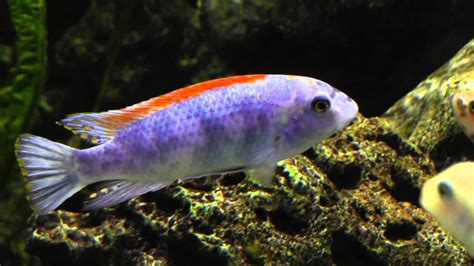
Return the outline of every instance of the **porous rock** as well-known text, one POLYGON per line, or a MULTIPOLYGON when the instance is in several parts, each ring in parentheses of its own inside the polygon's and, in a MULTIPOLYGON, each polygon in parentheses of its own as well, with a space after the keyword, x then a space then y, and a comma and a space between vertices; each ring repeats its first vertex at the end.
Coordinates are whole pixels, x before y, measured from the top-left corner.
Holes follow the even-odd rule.
POLYGON ((474 40, 471 40, 449 61, 424 80, 412 91, 393 105, 382 117, 388 128, 419 148, 433 159, 438 170, 442 169, 456 161, 474 160, 474 146, 462 132, 454 116, 451 104, 451 97, 459 90, 474 89, 474 40))
MULTIPOLYGON (((27 250, 47 264, 153 264, 201 265, 228 264, 232 265, 273 263, 277 264, 342 265, 407 264, 450 264, 471 265, 473 261, 456 241, 442 230, 430 216, 419 207, 418 200, 421 184, 450 162, 474 157, 467 147, 459 154, 453 147, 471 145, 456 126, 448 105, 448 98, 453 92, 450 81, 456 80, 458 84, 472 76, 472 41, 454 58, 388 111, 383 118, 365 118, 361 116, 347 129, 303 154, 279 163, 272 187, 264 187, 240 175, 214 176, 172 185, 168 188, 129 201, 118 206, 92 212, 81 212, 70 204, 48 215, 31 217, 27 250), (413 94, 424 96, 412 98, 413 94)), ((113 38, 123 38, 123 42, 130 44, 140 41, 141 34, 113 37, 107 29, 103 35, 108 36, 103 47, 92 43, 94 49, 84 49, 84 39, 74 39, 77 43, 58 43, 63 53, 79 53, 82 46, 85 54, 101 53, 114 45, 113 38)), ((106 60, 99 56, 76 56, 82 60, 106 60)), ((128 83, 136 79, 132 76, 120 75, 121 79, 129 78, 128 83)), ((215 19, 219 14, 209 13, 209 19, 215 19)), ((155 36, 158 41, 166 30, 155 36)), ((56 63, 61 66, 61 53, 56 63)), ((134 73, 140 74, 140 69, 134 69, 134 73)), ((214 28, 210 33, 219 34, 214 28)), ((103 25, 114 25, 105 21, 103 25)), ((391 1, 372 1, 382 3, 391 1)))
POLYGON ((436 171, 430 158, 392 132, 383 128, 377 118, 368 119, 359 116, 356 122, 340 134, 323 142, 304 154, 279 163, 272 188, 263 187, 241 175, 216 176, 174 185, 163 190, 134 199, 117 207, 86 213, 57 210, 46 216, 32 216, 27 250, 49 264, 76 263, 138 264, 157 263, 184 265, 225 265, 277 263, 328 265, 332 263, 339 265, 413 264, 429 263, 436 264, 457 263, 467 265, 472 262, 462 247, 438 227, 431 217, 419 207, 418 200, 421 184, 436 171))

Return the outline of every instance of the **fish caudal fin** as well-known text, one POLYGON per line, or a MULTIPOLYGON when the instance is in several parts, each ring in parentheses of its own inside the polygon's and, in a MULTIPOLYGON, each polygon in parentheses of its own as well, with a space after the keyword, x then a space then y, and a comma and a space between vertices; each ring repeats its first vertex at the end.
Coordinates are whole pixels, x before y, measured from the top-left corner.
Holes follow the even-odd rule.
POLYGON ((21 171, 25 178, 27 192, 30 205, 34 211, 40 214, 45 214, 55 209, 66 200, 85 186, 79 182, 79 178, 74 169, 71 157, 74 149, 65 145, 48 140, 44 138, 28 134, 22 134, 17 140, 15 145, 16 155, 21 171))

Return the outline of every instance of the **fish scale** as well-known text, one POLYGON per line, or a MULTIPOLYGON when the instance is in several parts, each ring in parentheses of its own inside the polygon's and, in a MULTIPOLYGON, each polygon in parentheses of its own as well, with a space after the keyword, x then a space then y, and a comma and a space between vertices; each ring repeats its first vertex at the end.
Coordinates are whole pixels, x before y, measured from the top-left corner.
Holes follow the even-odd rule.
POLYGON ((168 185, 178 179, 245 171, 263 184, 269 185, 278 161, 302 153, 316 143, 346 127, 356 117, 358 110, 357 104, 345 94, 326 83, 309 77, 282 75, 246 75, 213 80, 189 86, 123 109, 99 113, 79 113, 67 117, 59 123, 77 134, 98 145, 89 149, 79 150, 35 136, 26 134, 19 137, 16 147, 18 160, 24 169, 28 184, 34 188, 29 191, 31 207, 39 213, 46 213, 56 208, 66 199, 87 185, 101 181, 108 181, 100 192, 93 193, 86 205, 86 209, 95 209, 110 206, 168 185), (36 170, 28 171, 29 167, 38 164, 40 159, 55 179, 47 182, 36 181, 36 170), (53 149, 55 157, 50 156, 53 149))

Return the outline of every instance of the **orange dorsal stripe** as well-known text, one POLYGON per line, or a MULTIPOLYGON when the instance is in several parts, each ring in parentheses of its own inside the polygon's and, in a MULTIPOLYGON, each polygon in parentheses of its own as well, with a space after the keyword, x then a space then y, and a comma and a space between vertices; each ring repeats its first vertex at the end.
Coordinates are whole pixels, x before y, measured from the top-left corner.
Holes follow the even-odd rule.
POLYGON ((265 74, 256 74, 254 75, 233 76, 231 77, 221 78, 203 82, 188 86, 148 100, 120 110, 116 113, 112 112, 109 116, 111 119, 119 121, 122 123, 128 123, 136 118, 137 116, 142 117, 150 114, 167 107, 172 104, 178 103, 199 95, 205 92, 215 89, 243 83, 252 83, 265 77, 265 74))
POLYGON ((181 102, 213 89, 226 87, 237 84, 252 83, 259 80, 264 79, 266 75, 261 74, 251 75, 236 76, 212 80, 185 87, 131 106, 118 110, 114 110, 101 113, 82 113, 70 115, 59 123, 83 138, 97 144, 103 143, 111 139, 117 131, 125 127, 129 124, 139 120, 159 110, 166 108, 172 104, 181 102))

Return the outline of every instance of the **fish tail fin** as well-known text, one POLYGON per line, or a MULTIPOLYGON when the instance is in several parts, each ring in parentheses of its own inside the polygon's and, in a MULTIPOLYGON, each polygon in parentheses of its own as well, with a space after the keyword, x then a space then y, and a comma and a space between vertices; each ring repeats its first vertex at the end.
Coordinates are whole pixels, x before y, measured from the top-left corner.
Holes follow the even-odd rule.
POLYGON ((21 171, 25 178, 26 188, 30 205, 33 210, 40 214, 45 214, 55 209, 71 196, 83 188, 87 184, 81 184, 79 177, 74 168, 72 157, 73 152, 75 149, 62 144, 51 141, 44 138, 28 134, 21 134, 17 140, 15 146, 16 155, 21 171))

